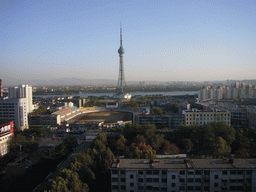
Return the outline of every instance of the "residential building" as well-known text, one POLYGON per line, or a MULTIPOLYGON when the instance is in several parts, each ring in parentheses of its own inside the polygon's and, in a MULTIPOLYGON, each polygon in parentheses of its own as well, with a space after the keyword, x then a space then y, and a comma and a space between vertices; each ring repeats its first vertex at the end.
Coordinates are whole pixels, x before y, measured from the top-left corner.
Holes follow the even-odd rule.
POLYGON ((230 126, 231 124, 231 115, 230 111, 225 110, 213 109, 201 110, 194 109, 190 110, 184 110, 183 113, 185 116, 185 125, 188 126, 189 126, 195 123, 199 125, 206 125, 211 123, 224 122, 228 125, 230 126))
POLYGON ((29 123, 29 125, 48 125, 57 126, 61 124, 61 119, 59 114, 43 114, 31 115, 31 113, 28 117, 29 123))
POLYGON ((221 191, 238 192, 256 192, 256 159, 154 159, 115 159, 111 168, 111 191, 114 192, 132 192, 155 191, 182 192, 188 191, 201 192, 217 192, 221 191))

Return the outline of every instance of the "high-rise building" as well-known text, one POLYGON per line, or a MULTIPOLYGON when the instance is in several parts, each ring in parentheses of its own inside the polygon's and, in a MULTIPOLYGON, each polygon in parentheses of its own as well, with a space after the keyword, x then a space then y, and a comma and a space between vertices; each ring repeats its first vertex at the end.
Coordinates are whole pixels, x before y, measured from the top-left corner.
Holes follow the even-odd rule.
POLYGON ((22 130, 28 128, 28 118, 27 103, 27 99, 25 98, 14 99, 16 98, 9 99, 5 98, 0 98, 0 123, 3 124, 12 121, 14 121, 14 126, 17 128, 22 130))
POLYGON ((3 156, 9 152, 11 150, 8 147, 8 146, 10 143, 13 136, 13 121, 0 125, 0 156, 3 156))
POLYGON ((32 92, 32 87, 28 85, 21 85, 18 87, 10 87, 8 91, 9 91, 8 96, 9 99, 13 99, 26 98, 27 102, 27 109, 28 113, 32 112, 34 108, 33 105, 33 101, 32 103, 33 99, 32 92))

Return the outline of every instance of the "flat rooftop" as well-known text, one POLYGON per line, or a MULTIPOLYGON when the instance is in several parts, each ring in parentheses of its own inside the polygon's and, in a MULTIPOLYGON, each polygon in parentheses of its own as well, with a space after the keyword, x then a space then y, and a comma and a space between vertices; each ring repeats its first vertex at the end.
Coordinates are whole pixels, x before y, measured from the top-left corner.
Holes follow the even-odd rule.
MULTIPOLYGON (((155 162, 153 163, 154 167, 154 169, 256 169, 256 159, 233 159, 233 164, 229 163, 229 159, 189 159, 188 163, 184 163, 184 159, 154 159, 155 162)), ((115 159, 113 163, 111 168, 128 169, 151 169, 151 164, 149 163, 149 159, 120 159, 120 161, 119 166, 116 161, 115 159)))

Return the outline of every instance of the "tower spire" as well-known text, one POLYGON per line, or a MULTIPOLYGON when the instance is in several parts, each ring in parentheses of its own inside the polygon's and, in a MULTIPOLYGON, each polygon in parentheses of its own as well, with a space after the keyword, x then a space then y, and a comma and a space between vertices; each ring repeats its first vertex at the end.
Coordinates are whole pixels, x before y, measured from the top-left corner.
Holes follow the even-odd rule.
POLYGON ((122 47, 122 23, 120 23, 120 47, 122 47))

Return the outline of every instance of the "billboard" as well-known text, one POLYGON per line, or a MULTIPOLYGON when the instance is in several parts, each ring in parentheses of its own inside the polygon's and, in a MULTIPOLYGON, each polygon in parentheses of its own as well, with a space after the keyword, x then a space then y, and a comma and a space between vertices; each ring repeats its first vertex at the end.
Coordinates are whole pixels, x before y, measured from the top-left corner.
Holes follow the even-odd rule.
POLYGON ((0 125, 0 136, 7 135, 5 134, 13 133, 13 121, 10 122, 2 125, 0 125))

